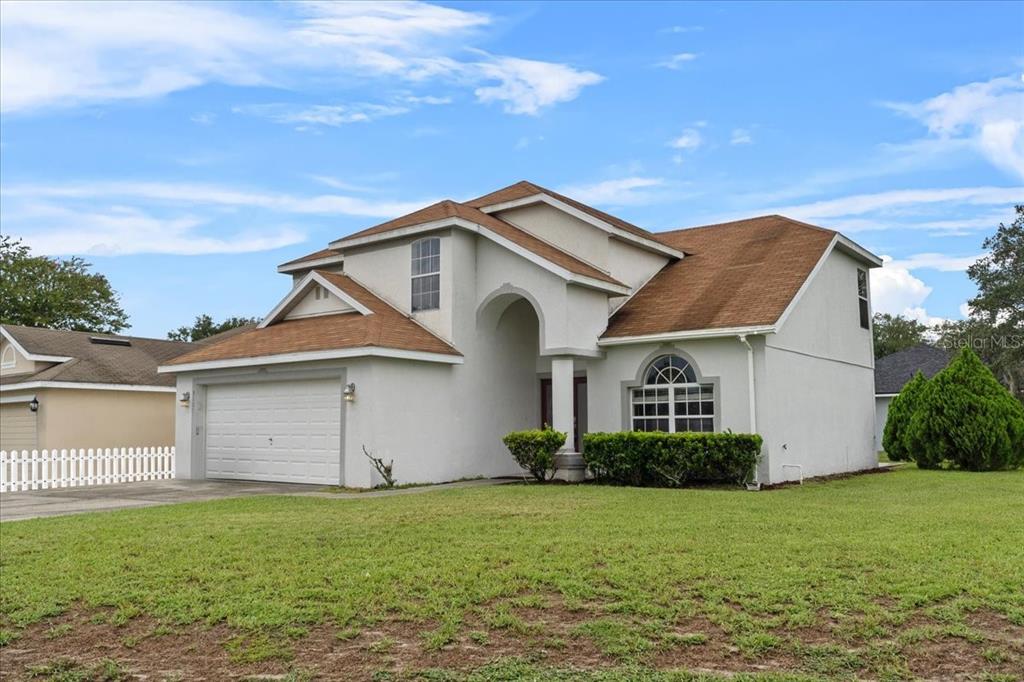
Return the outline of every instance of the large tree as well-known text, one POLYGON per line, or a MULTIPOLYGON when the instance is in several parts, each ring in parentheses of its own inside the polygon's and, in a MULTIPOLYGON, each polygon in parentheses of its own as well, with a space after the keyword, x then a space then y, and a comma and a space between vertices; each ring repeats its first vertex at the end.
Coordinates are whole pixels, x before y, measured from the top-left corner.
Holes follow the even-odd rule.
POLYGON ((21 240, 4 235, 0 237, 0 323, 59 329, 113 333, 119 332, 128 326, 128 316, 121 307, 118 296, 104 275, 88 271, 91 264, 78 257, 62 259, 33 255, 30 250, 21 240))
POLYGON ((195 322, 190 326, 183 326, 168 333, 168 338, 174 340, 195 342, 229 330, 244 326, 257 324, 260 318, 230 317, 219 323, 215 323, 210 315, 203 314, 196 317, 195 322))
POLYGON ((877 359, 919 344, 926 342, 926 333, 929 332, 929 327, 917 321, 900 316, 881 313, 876 313, 873 320, 874 354, 877 359))
POLYGON ((968 269, 968 274, 978 287, 978 295, 968 302, 971 311, 968 320, 945 324, 940 330, 940 344, 947 347, 970 347, 976 351, 999 379, 1016 396, 1024 402, 1024 205, 1016 205, 1016 218, 1008 225, 1001 222, 995 234, 985 239, 983 246, 988 253, 968 269))

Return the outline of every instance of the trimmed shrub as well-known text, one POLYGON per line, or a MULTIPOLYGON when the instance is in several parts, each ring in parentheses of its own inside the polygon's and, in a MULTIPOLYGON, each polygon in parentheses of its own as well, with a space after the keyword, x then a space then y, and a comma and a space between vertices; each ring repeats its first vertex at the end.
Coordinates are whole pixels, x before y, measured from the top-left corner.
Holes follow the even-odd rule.
POLYGON ((748 479, 761 454, 762 438, 757 434, 702 433, 618 432, 614 433, 589 433, 584 435, 583 457, 592 473, 599 480, 611 483, 638 486, 676 487, 697 483, 722 483, 741 484, 748 479))
POLYGON ((920 401, 920 397, 928 381, 919 370, 913 377, 892 400, 890 404, 882 441, 882 447, 891 461, 905 461, 911 459, 911 455, 906 436, 907 430, 911 419, 920 401))
POLYGON ((937 468, 947 461, 964 470, 977 471, 1013 469, 1024 464, 1024 408, 1000 383, 972 350, 965 347, 948 366, 929 381, 922 393, 907 430, 906 438, 911 455, 921 468, 937 468))
POLYGON ((504 436, 503 441, 518 464, 529 472, 537 481, 546 481, 554 472, 554 455, 566 442, 567 434, 553 430, 549 428, 541 429, 511 432, 504 436))

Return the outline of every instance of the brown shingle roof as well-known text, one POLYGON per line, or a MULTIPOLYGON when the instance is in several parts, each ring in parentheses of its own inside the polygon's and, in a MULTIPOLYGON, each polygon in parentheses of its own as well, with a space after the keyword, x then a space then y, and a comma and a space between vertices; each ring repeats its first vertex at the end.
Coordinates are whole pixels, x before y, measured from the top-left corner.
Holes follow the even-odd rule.
POLYGON ((527 181, 521 181, 512 185, 466 202, 468 206, 479 208, 502 203, 540 194, 546 194, 596 218, 635 235, 655 241, 660 241, 658 236, 626 221, 548 189, 527 181))
POLYGON ((68 357, 72 360, 50 366, 35 373, 5 378, 3 383, 8 386, 31 381, 44 381, 165 386, 174 386, 175 378, 156 373, 157 367, 194 348, 195 344, 185 342, 118 335, 29 327, 5 324, 3 327, 29 354, 68 357), (90 337, 117 339, 130 342, 129 346, 92 343, 90 337))
POLYGON ((331 283, 371 310, 373 315, 363 315, 357 312, 336 314, 282 321, 263 328, 244 331, 217 342, 205 345, 168 363, 174 365, 302 352, 368 347, 377 347, 444 354, 457 356, 461 355, 456 349, 372 293, 347 275, 316 271, 331 283))
POLYGON ((449 218, 460 218, 479 225, 515 243, 521 247, 575 274, 589 277, 610 283, 625 286, 605 272, 546 242, 511 224, 485 213, 474 207, 449 200, 443 200, 427 207, 356 233, 341 240, 342 244, 346 241, 449 218))
POLYGON ((289 261, 280 264, 278 267, 284 267, 309 261, 313 261, 328 257, 341 255, 339 251, 329 248, 325 248, 289 261))
POLYGON ((658 234, 661 241, 691 255, 666 266, 612 316, 602 338, 621 337, 718 328, 772 325, 777 321, 811 272, 836 234, 832 231, 798 222, 778 215, 761 217, 658 234))

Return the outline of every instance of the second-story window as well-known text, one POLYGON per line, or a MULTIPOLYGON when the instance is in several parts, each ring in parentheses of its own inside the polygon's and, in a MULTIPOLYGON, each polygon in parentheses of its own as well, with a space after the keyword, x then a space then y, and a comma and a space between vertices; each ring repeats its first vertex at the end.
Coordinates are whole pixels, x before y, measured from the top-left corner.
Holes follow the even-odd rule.
POLYGON ((411 260, 411 308, 413 312, 440 308, 440 238, 434 237, 416 240, 412 245, 411 260))
POLYGON ((857 278, 859 306, 860 326, 864 329, 870 329, 869 301, 868 300, 868 276, 865 270, 857 269, 857 278))

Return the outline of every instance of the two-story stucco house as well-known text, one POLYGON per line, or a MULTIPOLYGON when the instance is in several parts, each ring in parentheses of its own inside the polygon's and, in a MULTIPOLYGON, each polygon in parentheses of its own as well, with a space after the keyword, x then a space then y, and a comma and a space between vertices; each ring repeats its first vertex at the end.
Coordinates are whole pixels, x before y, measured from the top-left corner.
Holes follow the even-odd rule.
POLYGON ((593 431, 639 430, 759 432, 766 440, 757 478, 764 483, 874 467, 874 398, 869 269, 882 265, 877 257, 838 233, 776 215, 656 234, 531 183, 522 182, 467 202, 444 201, 332 242, 328 248, 278 267, 294 279, 294 287, 258 327, 183 355, 160 369, 177 374, 177 471, 186 478, 234 478, 368 486, 379 482, 362 448, 393 463, 399 481, 426 482, 520 473, 500 440, 506 432, 549 424, 571 434, 557 459, 561 476, 579 481, 584 475, 580 434, 593 431))

